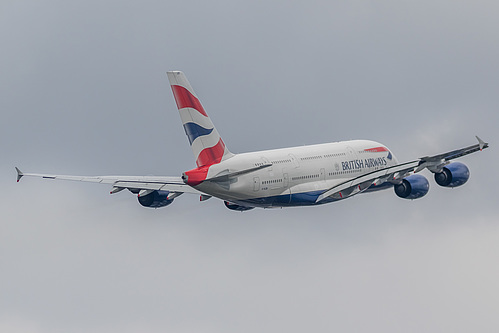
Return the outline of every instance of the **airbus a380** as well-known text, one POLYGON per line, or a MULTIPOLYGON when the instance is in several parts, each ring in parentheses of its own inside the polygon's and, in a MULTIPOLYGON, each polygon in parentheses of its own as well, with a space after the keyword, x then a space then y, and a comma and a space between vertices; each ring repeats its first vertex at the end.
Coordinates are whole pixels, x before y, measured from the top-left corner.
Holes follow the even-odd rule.
POLYGON ((488 148, 488 144, 476 136, 478 144, 444 153, 420 158, 400 164, 392 152, 384 145, 374 141, 356 140, 237 154, 231 153, 202 106, 199 99, 183 73, 179 71, 172 71, 167 73, 185 132, 196 160, 197 167, 183 173, 181 177, 147 176, 77 176, 24 173, 17 168, 17 181, 26 176, 99 183, 112 185, 111 194, 127 189, 138 196, 139 203, 144 207, 159 208, 171 204, 175 198, 184 193, 199 194, 201 201, 214 197, 221 199, 230 210, 244 211, 258 207, 263 208, 319 205, 345 199, 361 193, 393 188, 398 197, 406 199, 422 198, 429 190, 429 182, 425 177, 416 173, 426 169, 433 173, 437 184, 444 187, 457 187, 466 183, 469 178, 469 170, 465 164, 451 160, 488 148))

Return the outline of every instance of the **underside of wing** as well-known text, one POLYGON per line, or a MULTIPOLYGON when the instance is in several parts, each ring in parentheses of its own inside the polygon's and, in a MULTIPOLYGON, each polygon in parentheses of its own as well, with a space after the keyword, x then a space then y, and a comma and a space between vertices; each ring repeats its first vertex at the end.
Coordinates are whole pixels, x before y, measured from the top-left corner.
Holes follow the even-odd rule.
POLYGON ((420 197, 426 194, 428 181, 422 176, 418 175, 411 176, 411 182, 408 177, 406 182, 413 183, 421 188, 419 192, 415 189, 416 195, 408 194, 404 192, 406 180, 403 179, 407 177, 412 173, 417 173, 426 168, 431 172, 435 174, 435 179, 438 185, 446 187, 451 187, 460 186, 466 182, 469 176, 468 168, 460 162, 450 163, 451 160, 488 148, 488 144, 482 140, 477 136, 478 144, 436 155, 423 157, 417 160, 392 166, 375 171, 353 178, 347 180, 327 190, 319 196, 316 202, 318 203, 328 197, 339 199, 349 197, 367 190, 373 185, 377 186, 389 182, 395 185, 399 186, 399 193, 395 192, 401 197, 411 199, 415 197, 420 197))
POLYGON ((329 189, 319 196, 316 202, 318 203, 328 197, 332 197, 336 199, 345 198, 362 192, 374 185, 378 186, 387 182, 391 182, 395 184, 415 170, 420 161, 417 160, 385 168, 362 175, 343 182, 329 189))
POLYGON ((415 172, 418 172, 423 169, 426 168, 434 173, 438 173, 442 171, 443 167, 450 163, 451 160, 488 148, 489 144, 485 142, 476 135, 476 139, 478 140, 478 144, 472 145, 464 148, 458 149, 444 153, 431 156, 425 156, 420 159, 420 164, 415 172))

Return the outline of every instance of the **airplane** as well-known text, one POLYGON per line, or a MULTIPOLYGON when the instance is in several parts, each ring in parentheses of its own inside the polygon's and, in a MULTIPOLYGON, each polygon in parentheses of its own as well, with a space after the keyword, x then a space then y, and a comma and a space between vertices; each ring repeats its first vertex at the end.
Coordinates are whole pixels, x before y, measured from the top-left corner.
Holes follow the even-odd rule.
POLYGON ((24 176, 98 183, 112 185, 111 194, 127 189, 138 197, 139 202, 143 207, 156 208, 168 206, 179 196, 185 193, 198 194, 201 202, 213 197, 223 200, 228 210, 245 211, 255 208, 267 208, 321 205, 346 199, 358 194, 393 188, 396 195, 404 199, 416 199, 425 196, 429 190, 428 179, 417 173, 425 169, 433 173, 437 184, 444 187, 459 187, 466 183, 470 174, 468 167, 463 163, 451 161, 457 158, 488 148, 488 144, 476 136, 478 144, 435 155, 423 157, 400 164, 390 149, 378 142, 367 140, 354 140, 235 154, 228 149, 183 72, 170 70, 167 74, 182 123, 196 161, 197 167, 176 177, 152 176, 79 176, 24 173, 16 167, 18 182, 24 176))

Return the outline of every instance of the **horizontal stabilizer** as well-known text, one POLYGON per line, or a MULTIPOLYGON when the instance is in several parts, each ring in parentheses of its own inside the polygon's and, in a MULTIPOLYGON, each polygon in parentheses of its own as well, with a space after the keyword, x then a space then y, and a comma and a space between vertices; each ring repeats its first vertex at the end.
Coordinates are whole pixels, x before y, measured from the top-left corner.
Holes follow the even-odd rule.
POLYGON ((256 171, 262 169, 267 168, 272 166, 272 163, 267 163, 269 164, 265 164, 252 168, 239 171, 230 173, 230 172, 210 178, 206 179, 206 181, 211 181, 215 182, 220 181, 225 181, 229 179, 230 178, 236 177, 256 171))

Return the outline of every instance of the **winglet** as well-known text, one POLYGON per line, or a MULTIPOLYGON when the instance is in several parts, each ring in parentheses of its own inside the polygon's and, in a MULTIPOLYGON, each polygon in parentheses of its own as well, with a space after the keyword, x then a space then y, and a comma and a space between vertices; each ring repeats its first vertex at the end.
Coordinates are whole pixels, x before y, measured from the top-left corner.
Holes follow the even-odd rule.
POLYGON ((479 147, 481 152, 483 149, 488 147, 488 143, 485 142, 477 136, 475 136, 479 143, 479 147))
POLYGON ((15 167, 15 168, 17 172, 17 182, 21 181, 19 180, 25 175, 18 169, 20 168, 15 167))

